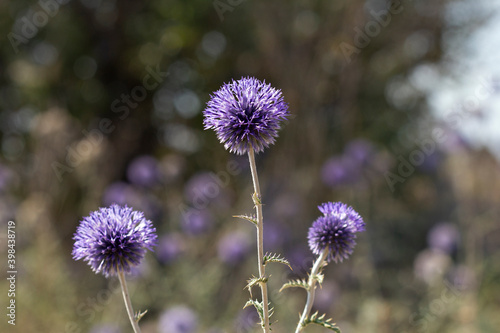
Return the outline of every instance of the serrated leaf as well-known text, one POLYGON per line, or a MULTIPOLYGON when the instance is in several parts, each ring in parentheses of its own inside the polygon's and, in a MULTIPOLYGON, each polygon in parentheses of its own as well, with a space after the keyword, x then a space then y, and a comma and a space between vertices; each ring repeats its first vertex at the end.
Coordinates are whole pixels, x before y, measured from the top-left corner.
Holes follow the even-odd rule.
POLYGON ((326 328, 334 331, 338 333, 341 333, 341 330, 337 327, 335 323, 333 323, 331 318, 327 319, 325 319, 325 314, 322 315, 318 317, 318 312, 315 312, 314 314, 307 318, 305 320, 301 325, 304 327, 308 325, 309 324, 314 324, 319 325, 326 328))
MULTIPOLYGON (((247 308, 249 306, 254 306, 257 311, 258 314, 261 321, 261 326, 264 327, 264 318, 263 307, 263 303, 253 299, 249 299, 246 303, 243 309, 247 308)), ((268 307, 269 315, 269 319, 274 313, 274 308, 270 307, 270 303, 268 303, 269 309, 268 307)))
POLYGON ((293 270, 288 260, 278 254, 268 253, 266 253, 263 258, 263 264, 265 265, 269 262, 274 262, 281 263, 288 266, 292 271, 294 271, 293 270))
POLYGON ((261 321, 261 325, 264 321, 263 306, 261 302, 251 299, 249 299, 246 303, 243 308, 244 309, 250 306, 254 306, 257 311, 258 314, 261 321))
POLYGON ((246 215, 236 215, 232 217, 243 219, 248 221, 252 223, 257 226, 258 226, 258 223, 255 217, 254 216, 246 215))
POLYGON ((255 285, 268 282, 268 278, 266 277, 256 277, 254 276, 246 282, 248 283, 247 286, 244 288, 248 289, 249 292, 251 297, 252 297, 252 287, 256 286, 255 285))
POLYGON ((309 290, 309 286, 306 280, 304 279, 300 279, 295 280, 292 280, 284 284, 279 291, 280 292, 283 290, 290 288, 296 287, 303 288, 306 290, 309 290))

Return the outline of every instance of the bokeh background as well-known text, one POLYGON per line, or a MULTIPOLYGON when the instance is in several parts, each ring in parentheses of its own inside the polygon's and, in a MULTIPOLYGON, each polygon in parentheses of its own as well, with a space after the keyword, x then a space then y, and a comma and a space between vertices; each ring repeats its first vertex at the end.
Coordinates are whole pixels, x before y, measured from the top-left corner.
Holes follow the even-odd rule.
MULTIPOLYGON (((271 301, 275 307, 273 332, 292 332, 305 302, 304 290, 276 291, 288 279, 305 277, 314 258, 307 246, 307 229, 319 215, 316 205, 328 201, 342 201, 354 207, 368 223, 350 260, 329 267, 313 308, 332 317, 344 332, 497 332, 500 325, 500 227, 499 222, 500 94, 500 2, 496 0, 343 0, 291 1, 234 0, 186 1, 74 0, 4 1, 0 1, 1 52, 0 57, 0 206, 2 268, 0 283, 1 332, 81 332, 104 333, 131 332, 117 282, 92 273, 88 266, 71 258, 72 237, 81 218, 97 208, 116 202, 142 210, 157 228, 161 243, 128 280, 135 310, 149 310, 140 323, 144 333, 259 332, 255 310, 242 308, 248 298, 245 280, 257 273, 254 226, 231 216, 252 213, 250 173, 246 156, 231 155, 217 141, 214 132, 203 130, 201 113, 212 91, 234 78, 254 76, 282 90, 292 114, 275 145, 257 156, 264 202, 265 250, 281 253, 292 263, 293 271, 278 264, 270 267, 271 301), (15 220, 17 235, 17 326, 7 325, 6 224, 15 220)), ((308 327, 306 332, 325 332, 321 327, 308 327)))

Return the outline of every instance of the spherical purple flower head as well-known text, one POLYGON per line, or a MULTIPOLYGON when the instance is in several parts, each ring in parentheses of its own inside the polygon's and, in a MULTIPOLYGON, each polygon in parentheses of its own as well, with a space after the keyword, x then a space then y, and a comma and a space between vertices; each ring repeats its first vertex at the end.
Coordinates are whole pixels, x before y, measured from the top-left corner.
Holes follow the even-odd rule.
POLYGON ((314 221, 308 232, 308 240, 311 251, 316 255, 320 255, 324 249, 328 248, 329 252, 327 260, 337 262, 347 258, 352 252, 355 245, 356 233, 365 230, 365 224, 361 216, 350 207, 340 202, 333 203, 329 202, 318 206, 319 210, 325 215, 314 221))
POLYGON ((73 238, 75 242, 72 254, 74 259, 86 261, 95 273, 102 273, 107 277, 115 275, 120 270, 130 273, 131 268, 139 264, 148 249, 152 250, 157 241, 156 231, 151 222, 145 218, 143 213, 126 206, 122 207, 114 204, 107 208, 101 208, 82 220, 73 238))
POLYGON ((203 113, 205 118, 204 123, 205 129, 214 129, 219 140, 229 151, 241 155, 246 154, 251 149, 258 153, 273 143, 278 134, 281 124, 289 116, 288 106, 283 100, 281 90, 273 88, 270 84, 248 77, 224 85, 212 95, 203 113))

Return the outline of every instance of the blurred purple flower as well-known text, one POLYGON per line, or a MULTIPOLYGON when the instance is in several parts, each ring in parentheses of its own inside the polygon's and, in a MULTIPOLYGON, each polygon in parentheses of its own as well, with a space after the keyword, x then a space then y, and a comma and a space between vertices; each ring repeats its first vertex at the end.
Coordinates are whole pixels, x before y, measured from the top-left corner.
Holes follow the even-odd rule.
POLYGON ((198 319, 196 314, 192 310, 185 306, 176 306, 168 309, 162 312, 160 316, 158 327, 158 331, 161 333, 192 333, 196 331, 198 324, 198 319))
POLYGON ((428 245, 430 249, 435 250, 441 251, 447 254, 452 254, 457 248, 460 238, 460 234, 456 225, 451 223, 438 223, 432 227, 427 236, 428 245))
POLYGON ((127 168, 127 178, 132 184, 140 186, 149 187, 153 186, 160 181, 160 173, 159 169, 158 162, 154 157, 145 155, 134 158, 127 168))
POLYGON ((184 232, 191 235, 199 235, 204 233, 208 231, 211 227, 213 223, 213 219, 211 213, 207 210, 199 210, 191 208, 182 214, 181 226, 184 232))
POLYGON ((359 214, 351 207, 339 202, 327 202, 317 207, 324 214, 315 221, 314 221, 308 232, 308 241, 310 249, 314 254, 319 255, 328 247, 329 251, 327 261, 342 262, 343 259, 347 259, 352 252, 356 243, 355 241, 357 233, 365 230, 365 224, 359 214))
POLYGON ((184 250, 184 243, 180 235, 174 233, 172 234, 164 235, 159 239, 159 243, 156 250, 156 254, 159 261, 163 264, 168 264, 174 261, 180 257, 184 250))
POLYGON ((195 208, 199 209, 206 208, 210 202, 219 197, 221 193, 222 189, 221 185, 217 180, 216 175, 208 172, 199 172, 191 177, 186 184, 184 189, 184 193, 186 198, 195 208))
POLYGON ((251 148, 257 153, 262 151, 270 145, 274 143, 282 122, 289 116, 288 106, 283 100, 281 91, 252 77, 247 77, 224 85, 211 95, 206 108, 203 112, 205 129, 214 129, 219 140, 224 146, 228 150, 239 155, 246 154, 251 148))
POLYGON ((101 208, 97 211, 91 212, 89 216, 84 218, 78 226, 73 238, 75 242, 72 254, 75 260, 82 259, 89 264, 95 273, 101 273, 107 277, 116 275, 119 270, 130 273, 132 267, 139 265, 146 252, 155 246, 157 238, 155 229, 150 221, 144 218, 144 214, 126 206, 113 205, 106 208, 101 208))
POLYGON ((342 156, 335 156, 327 160, 323 165, 321 172, 322 181, 328 186, 334 187, 334 186, 351 184, 356 182, 359 178, 361 176, 359 164, 353 159, 348 157, 342 156))
POLYGON ((218 245, 218 256, 221 261, 227 264, 235 265, 241 262, 247 255, 249 251, 250 247, 250 242, 246 234, 238 231, 236 231, 225 235, 219 240, 218 245))
POLYGON ((349 142, 346 146, 345 151, 345 155, 351 158, 359 163, 360 165, 369 164, 374 157, 376 153, 375 147, 370 141, 363 139, 356 139, 349 142))

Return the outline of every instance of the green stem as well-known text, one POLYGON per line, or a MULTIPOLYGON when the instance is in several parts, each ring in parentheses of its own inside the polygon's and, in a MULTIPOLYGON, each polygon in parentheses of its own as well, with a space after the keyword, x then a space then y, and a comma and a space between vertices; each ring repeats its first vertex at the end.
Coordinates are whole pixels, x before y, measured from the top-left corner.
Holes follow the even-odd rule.
POLYGON ((128 316, 130 320, 132 326, 135 333, 141 333, 138 323, 135 319, 133 310, 125 278, 124 274, 122 270, 118 270, 118 277, 120 281, 122 292, 123 297, 125 304, 128 316))
POLYGON ((299 333, 304 327, 305 321, 309 315, 312 308, 314 302, 316 285, 317 280, 317 276, 329 252, 328 248, 325 248, 316 261, 313 266, 311 272, 309 276, 308 282, 307 299, 305 307, 296 329, 295 333, 299 333))
MULTIPOLYGON (((260 187, 258 177, 255 160, 254 149, 250 149, 248 153, 251 172, 254 189, 253 200, 256 209, 257 229, 257 241, 258 259, 259 277, 265 277, 265 267, 263 263, 264 252, 263 241, 263 219, 261 197, 260 187)), ((263 320, 262 325, 264 333, 269 333, 269 317, 268 300, 267 283, 260 283, 263 307, 263 320)))

